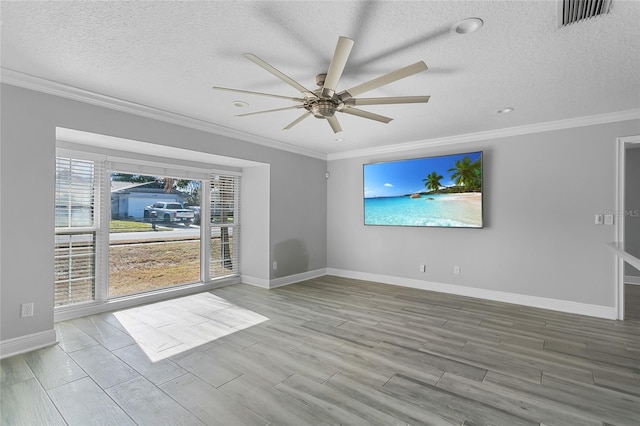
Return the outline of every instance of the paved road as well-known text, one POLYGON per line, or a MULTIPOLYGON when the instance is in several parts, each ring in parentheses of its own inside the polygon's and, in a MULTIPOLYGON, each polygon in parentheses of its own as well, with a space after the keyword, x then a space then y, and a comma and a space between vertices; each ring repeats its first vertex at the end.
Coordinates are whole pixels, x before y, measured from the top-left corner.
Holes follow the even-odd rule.
POLYGON ((188 227, 184 227, 183 225, 176 225, 172 231, 159 231, 137 232, 110 233, 109 237, 110 241, 129 241, 134 240, 155 239, 183 237, 200 237, 200 226, 192 225, 188 227))
MULTIPOLYGON (((142 240, 151 239, 156 240, 166 238, 174 239, 182 237, 188 238, 199 237, 200 235, 200 227, 196 225, 190 225, 189 227, 185 227, 182 225, 175 225, 172 231, 159 231, 137 232, 114 233, 110 233, 109 238, 110 242, 123 241, 142 240)), ((230 233, 232 236, 232 229, 230 229, 230 233)), ((215 236, 215 231, 211 234, 215 236)))

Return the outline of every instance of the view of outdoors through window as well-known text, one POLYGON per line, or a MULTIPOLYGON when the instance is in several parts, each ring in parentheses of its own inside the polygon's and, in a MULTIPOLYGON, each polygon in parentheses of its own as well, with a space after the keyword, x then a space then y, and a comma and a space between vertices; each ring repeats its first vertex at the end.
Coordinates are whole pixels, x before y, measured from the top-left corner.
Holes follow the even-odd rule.
POLYGON ((200 213, 201 181, 176 178, 112 172, 110 176, 111 186, 111 213, 109 243, 109 298, 145 292, 200 281, 200 213))

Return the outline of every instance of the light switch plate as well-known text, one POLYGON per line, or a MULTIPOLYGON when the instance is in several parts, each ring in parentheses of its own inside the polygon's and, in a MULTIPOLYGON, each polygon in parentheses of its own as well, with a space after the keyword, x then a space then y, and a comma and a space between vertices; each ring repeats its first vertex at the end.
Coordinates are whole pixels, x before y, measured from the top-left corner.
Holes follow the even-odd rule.
POLYGON ((607 225, 613 225, 614 223, 614 215, 612 214, 605 214, 604 217, 604 224, 607 225))

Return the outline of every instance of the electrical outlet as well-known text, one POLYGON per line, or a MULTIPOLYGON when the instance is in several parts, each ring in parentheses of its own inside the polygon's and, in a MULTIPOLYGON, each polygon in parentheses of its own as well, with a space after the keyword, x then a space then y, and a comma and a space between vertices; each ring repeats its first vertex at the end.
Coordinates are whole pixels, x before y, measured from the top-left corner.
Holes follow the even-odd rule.
POLYGON ((454 266, 453 271, 455 275, 460 275, 460 266, 454 266))
POLYGON ((604 216, 600 214, 596 214, 595 217, 595 224, 598 225, 603 225, 604 223, 604 216))
POLYGON ((34 303, 32 302, 30 303, 25 303, 21 305, 21 317, 32 317, 34 313, 34 303))
POLYGON ((420 272, 426 272, 426 265, 424 264, 420 264, 420 272))
POLYGON ((278 268, 278 264, 277 261, 273 261, 273 269, 275 272, 278 268))

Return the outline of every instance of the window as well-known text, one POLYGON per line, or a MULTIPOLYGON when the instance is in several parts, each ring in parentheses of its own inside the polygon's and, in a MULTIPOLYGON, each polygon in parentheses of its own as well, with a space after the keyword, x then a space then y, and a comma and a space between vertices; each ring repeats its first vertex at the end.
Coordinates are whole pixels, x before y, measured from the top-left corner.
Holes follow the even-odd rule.
POLYGON ((109 238, 109 258, 108 297, 114 298, 158 290, 202 281, 201 266, 201 238, 200 221, 196 219, 196 211, 192 208, 201 206, 201 193, 202 181, 177 177, 130 174, 128 170, 117 172, 110 170, 111 199, 111 214, 109 238))
POLYGON ((196 283, 207 283, 221 279, 239 276, 239 197, 240 175, 221 174, 194 168, 172 168, 146 161, 135 162, 113 161, 107 156, 59 149, 56 161, 55 204, 55 307, 73 310, 75 305, 90 303, 97 305, 119 297, 196 283), (123 269, 134 264, 137 275, 123 269), (116 174, 120 177, 117 188, 113 181, 116 174), (130 175, 119 173, 114 170, 123 170, 130 175), (125 176, 137 178, 128 181, 125 176))
POLYGON ((59 157, 56 160, 55 209, 55 257, 54 305, 58 306, 95 300, 96 292, 96 238, 99 227, 99 193, 100 171, 94 161, 59 157))

